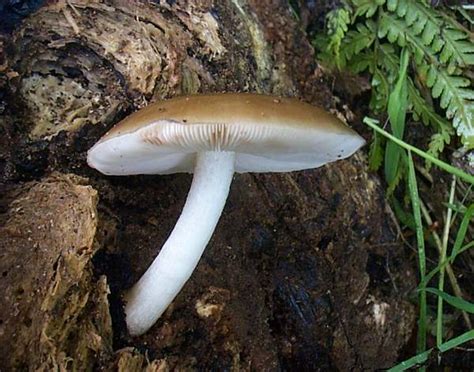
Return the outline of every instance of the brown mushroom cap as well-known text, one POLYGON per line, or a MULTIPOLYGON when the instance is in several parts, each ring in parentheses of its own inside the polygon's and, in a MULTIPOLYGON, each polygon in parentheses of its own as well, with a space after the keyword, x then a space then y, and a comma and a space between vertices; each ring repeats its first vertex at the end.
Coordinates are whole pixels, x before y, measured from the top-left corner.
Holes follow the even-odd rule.
POLYGON ((279 98, 263 95, 240 93, 227 93, 179 97, 154 103, 134 113, 116 125, 89 151, 88 161, 91 166, 106 174, 122 175, 131 174, 164 174, 193 171, 195 153, 203 151, 232 151, 236 153, 235 172, 274 172, 298 170, 317 167, 329 162, 349 156, 364 144, 364 139, 332 115, 321 109, 295 99, 279 98))

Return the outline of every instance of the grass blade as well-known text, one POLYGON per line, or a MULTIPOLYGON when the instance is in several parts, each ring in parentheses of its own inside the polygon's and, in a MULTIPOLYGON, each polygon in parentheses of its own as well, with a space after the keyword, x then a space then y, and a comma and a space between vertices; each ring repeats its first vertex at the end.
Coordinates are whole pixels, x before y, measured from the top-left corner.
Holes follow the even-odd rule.
POLYGON ((447 302, 454 307, 467 312, 472 313, 474 314, 474 303, 472 303, 459 297, 456 297, 448 294, 435 288, 427 288, 421 289, 420 287, 420 290, 428 292, 435 294, 443 299, 447 302))
MULTIPOLYGON (((420 202, 414 165, 411 153, 411 151, 408 151, 408 184, 416 230, 417 245, 418 253, 420 277, 420 282, 425 284, 426 266, 426 260, 423 227, 421 216, 420 202)), ((425 288, 420 288, 420 296, 419 301, 420 313, 418 321, 417 351, 422 353, 426 348, 426 318, 427 314, 426 291, 422 290, 425 288)))
MULTIPOLYGON (((404 361, 388 370, 388 372, 400 372, 419 366, 426 361, 430 355, 435 349, 431 349, 419 354, 409 359, 404 361)), ((474 340, 474 329, 467 332, 444 343, 439 346, 438 349, 441 352, 445 352, 450 350, 464 343, 474 340)))
MULTIPOLYGON (((403 49, 401 55, 401 60, 397 83, 396 83, 394 88, 389 97, 387 109, 393 135, 402 140, 405 127, 405 121, 408 103, 407 74, 407 70, 409 58, 409 54, 407 49, 403 49)), ((401 149, 394 143, 390 141, 386 145, 384 167, 385 175, 387 183, 393 187, 393 184, 398 180, 397 175, 399 171, 399 166, 401 154, 401 149)))
POLYGON ((460 252, 462 244, 465 238, 466 233, 470 222, 474 214, 474 204, 471 204, 466 211, 458 231, 454 245, 452 254, 453 260, 460 252))
POLYGON ((376 131, 397 144, 403 148, 412 152, 429 161, 440 168, 446 171, 471 184, 474 184, 474 176, 468 174, 463 171, 440 160, 413 146, 397 138, 384 130, 377 125, 378 121, 365 116, 363 122, 376 131))

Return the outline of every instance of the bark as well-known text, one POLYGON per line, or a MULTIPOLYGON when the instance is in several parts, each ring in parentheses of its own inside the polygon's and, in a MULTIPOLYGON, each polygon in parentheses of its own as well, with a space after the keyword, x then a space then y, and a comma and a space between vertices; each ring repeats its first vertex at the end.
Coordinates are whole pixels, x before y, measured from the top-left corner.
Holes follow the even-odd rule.
MULTIPOLYGON (((89 365, 130 370, 161 370, 178 368, 252 370, 372 370, 391 366, 410 337, 415 313, 405 298, 414 285, 413 271, 407 264, 377 176, 368 173, 363 150, 350 159, 315 170, 282 174, 236 174, 221 221, 194 275, 166 313, 146 335, 133 339, 127 337, 119 295, 137 280, 156 255, 178 217, 191 181, 190 175, 118 177, 105 177, 88 168, 85 162, 86 150, 112 125, 128 113, 164 97, 203 92, 246 91, 298 97, 329 110, 360 129, 349 109, 333 96, 323 70, 315 63, 313 51, 286 1, 229 0, 225 1, 69 1, 50 2, 26 20, 11 41, 5 40, 6 54, 1 83, 4 89, 0 147, 1 180, 7 189, 16 190, 24 181, 43 178, 52 171, 85 175, 99 196, 99 223, 109 228, 94 240, 99 252, 82 269, 106 275, 111 288, 110 309, 113 320, 114 345, 105 342, 98 352, 88 355, 89 365)), ((92 292, 92 286, 79 281, 78 286, 92 292)), ((66 240, 58 244, 59 253, 67 249, 66 240)), ((65 354, 75 362, 77 355, 65 349, 65 354)), ((44 214, 51 206, 42 204, 37 208, 44 214)), ((88 317, 96 317, 91 306, 88 317)), ((21 270, 36 270, 27 265, 21 270)))

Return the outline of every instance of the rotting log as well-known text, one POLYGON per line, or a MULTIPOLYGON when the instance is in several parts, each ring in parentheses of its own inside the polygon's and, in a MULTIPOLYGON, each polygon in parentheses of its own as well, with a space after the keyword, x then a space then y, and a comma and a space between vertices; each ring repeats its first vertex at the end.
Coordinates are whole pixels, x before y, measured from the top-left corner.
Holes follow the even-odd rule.
POLYGON ((1 67, 2 105, 0 148, 1 182, 9 189, 15 189, 21 181, 41 178, 54 171, 84 175, 99 194, 99 219, 117 227, 94 259, 96 273, 106 275, 112 291, 110 299, 116 354, 96 361, 96 366, 133 364, 138 371, 147 365, 145 354, 163 368, 287 370, 374 369, 391 366, 412 333, 415 312, 405 298, 414 285, 414 275, 406 260, 383 196, 383 190, 377 177, 368 173, 363 153, 320 169, 288 174, 236 175, 220 223, 194 275, 166 313, 146 335, 135 339, 127 337, 119 295, 140 277, 165 240, 180 213, 192 178, 188 175, 165 176, 105 177, 88 168, 85 162, 86 150, 111 126, 127 114, 161 98, 203 92, 246 91, 297 97, 328 109, 360 130, 349 109, 332 95, 323 70, 315 62, 314 53, 286 1, 231 0, 225 1, 69 1, 50 2, 24 21, 11 40, 4 40, 5 60, 1 67))
POLYGON ((105 276, 94 277, 90 261, 99 246, 94 241, 99 235, 97 231, 97 192, 82 179, 76 176, 56 174, 39 182, 31 182, 18 187, 8 193, 11 198, 7 212, 1 215, 0 238, 0 342, 1 348, 0 359, 1 369, 6 371, 15 370, 86 370, 91 369, 100 359, 108 360, 112 347, 112 331, 108 300, 108 288, 105 276))

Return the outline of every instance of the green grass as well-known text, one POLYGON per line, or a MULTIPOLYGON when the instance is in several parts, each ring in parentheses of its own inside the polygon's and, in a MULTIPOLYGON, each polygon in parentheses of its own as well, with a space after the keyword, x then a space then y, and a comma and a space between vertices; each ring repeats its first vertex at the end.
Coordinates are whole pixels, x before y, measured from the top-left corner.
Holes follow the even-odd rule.
MULTIPOLYGON (((454 204, 454 194, 458 178, 470 183, 469 192, 474 184, 474 177, 454 167, 407 143, 379 127, 377 121, 366 117, 363 121, 377 133, 383 136, 397 146, 402 153, 399 160, 407 169, 407 176, 408 192, 412 207, 411 226, 416 231, 416 240, 418 255, 418 268, 420 279, 418 291, 419 310, 417 344, 417 355, 404 361, 390 369, 390 371, 402 371, 412 368, 417 368, 421 371, 425 370, 424 364, 432 353, 444 353, 474 339, 474 333, 468 314, 474 314, 474 304, 463 298, 451 266, 460 254, 474 247, 474 242, 465 243, 467 231, 474 216, 474 203, 467 206, 454 204), (425 217, 425 223, 431 224, 418 192, 417 177, 413 160, 412 154, 416 154, 447 172, 453 177, 446 204, 447 208, 443 238, 437 238, 438 243, 439 257, 437 266, 427 274, 425 228, 422 218, 422 213, 425 217), (444 303, 463 313, 468 331, 443 343, 445 319, 444 303), (426 336, 429 328, 427 313, 427 296, 435 296, 436 302, 436 348, 426 350, 426 336), (456 295, 448 294, 444 289, 445 270, 450 279, 456 295), (454 220, 461 218, 457 231, 452 231, 454 220), (427 286, 437 277, 438 280, 437 288, 427 286), (454 235, 454 242, 450 248, 449 239, 450 235, 454 235)), ((404 166, 397 163, 397 167, 404 166)))
MULTIPOLYGON (((421 367, 423 363, 427 361, 430 355, 436 351, 433 348, 421 353, 420 353, 413 357, 404 361, 388 370, 390 372, 398 372, 407 370, 411 368, 421 367)), ((466 332, 461 335, 450 340, 440 345, 437 349, 440 353, 446 352, 459 346, 467 342, 474 340, 474 330, 469 330, 471 331, 466 332)))
MULTIPOLYGON (((426 257, 424 235, 423 225, 421 217, 421 209, 415 170, 412 155, 410 150, 408 150, 408 185, 415 224, 417 246, 420 283, 425 283, 426 267, 426 257)), ((426 292, 422 286, 419 295, 419 315, 418 324, 417 347, 417 352, 419 353, 426 350, 426 338, 427 316, 427 305, 426 292)))
POLYGON ((416 154, 447 172, 469 183, 474 185, 474 176, 468 174, 460 169, 450 165, 431 155, 414 146, 411 145, 397 138, 391 134, 385 131, 378 126, 378 121, 370 118, 364 118, 364 123, 371 127, 375 131, 381 134, 385 137, 399 146, 416 154))

